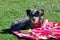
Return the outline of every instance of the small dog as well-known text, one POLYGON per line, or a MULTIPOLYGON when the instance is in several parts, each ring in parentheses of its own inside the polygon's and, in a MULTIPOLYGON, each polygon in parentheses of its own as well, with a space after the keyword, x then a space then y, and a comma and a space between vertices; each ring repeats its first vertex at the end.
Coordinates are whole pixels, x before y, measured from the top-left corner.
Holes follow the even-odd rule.
POLYGON ((13 22, 11 26, 11 30, 27 30, 35 28, 34 27, 33 23, 34 24, 43 24, 44 20, 44 10, 42 9, 40 10, 28 9, 26 11, 28 17, 24 18, 17 19, 17 20, 13 22))

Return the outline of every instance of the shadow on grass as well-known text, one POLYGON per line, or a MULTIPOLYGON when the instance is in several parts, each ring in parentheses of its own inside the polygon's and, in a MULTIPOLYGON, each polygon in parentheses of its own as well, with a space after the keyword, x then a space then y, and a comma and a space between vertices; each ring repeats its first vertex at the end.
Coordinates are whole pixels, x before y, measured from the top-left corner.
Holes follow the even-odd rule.
POLYGON ((0 33, 1 34, 11 34, 13 33, 9 30, 11 29, 2 29, 0 33))
POLYGON ((16 35, 11 32, 11 29, 2 29, 0 32, 0 34, 12 34, 18 37, 19 39, 20 40, 32 40, 30 39, 20 38, 20 37, 16 35))
POLYGON ((26 40, 24 39, 19 37, 11 32, 11 29, 2 29, 0 32, 0 34, 12 34, 18 37, 19 39, 20 40, 26 40))

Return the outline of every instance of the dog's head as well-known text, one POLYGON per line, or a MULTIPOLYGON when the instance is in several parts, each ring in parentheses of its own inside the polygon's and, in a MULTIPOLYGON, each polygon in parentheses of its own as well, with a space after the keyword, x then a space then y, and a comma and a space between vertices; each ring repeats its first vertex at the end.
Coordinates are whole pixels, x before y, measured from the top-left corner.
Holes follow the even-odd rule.
POLYGON ((33 22, 36 23, 40 23, 41 21, 39 20, 42 20, 44 15, 44 10, 43 9, 39 10, 29 9, 26 10, 28 17, 29 15, 29 19, 33 22))

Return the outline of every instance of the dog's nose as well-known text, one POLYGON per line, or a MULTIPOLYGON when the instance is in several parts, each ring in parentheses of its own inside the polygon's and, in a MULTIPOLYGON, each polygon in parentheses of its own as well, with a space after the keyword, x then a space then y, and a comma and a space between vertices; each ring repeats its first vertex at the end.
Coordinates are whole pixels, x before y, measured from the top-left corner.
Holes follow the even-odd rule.
POLYGON ((35 19, 38 17, 33 17, 35 19))
POLYGON ((34 17, 33 20, 36 22, 34 23, 38 23, 38 17, 34 17))

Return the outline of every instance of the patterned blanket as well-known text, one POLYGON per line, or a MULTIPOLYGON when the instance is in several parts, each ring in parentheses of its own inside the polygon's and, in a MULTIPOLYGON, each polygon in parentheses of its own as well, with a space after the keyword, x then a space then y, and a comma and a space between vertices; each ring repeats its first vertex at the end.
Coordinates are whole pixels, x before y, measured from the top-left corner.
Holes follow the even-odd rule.
POLYGON ((51 22, 47 22, 46 25, 46 27, 42 28, 43 27, 39 28, 36 28, 28 30, 20 30, 16 31, 12 30, 12 33, 20 37, 25 38, 29 38, 35 40, 46 39, 51 38, 51 37, 56 39, 60 38, 60 23, 51 22))

